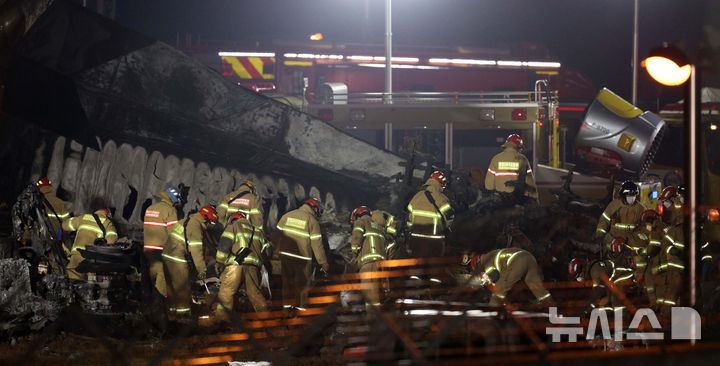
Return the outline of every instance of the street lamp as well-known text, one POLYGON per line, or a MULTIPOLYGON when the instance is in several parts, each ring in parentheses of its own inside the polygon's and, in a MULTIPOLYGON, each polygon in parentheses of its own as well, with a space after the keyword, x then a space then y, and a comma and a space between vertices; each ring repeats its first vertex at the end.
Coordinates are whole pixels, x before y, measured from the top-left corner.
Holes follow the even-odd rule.
MULTIPOLYGON (((669 86, 685 85, 684 108, 686 145, 685 178, 687 185, 689 209, 684 212, 685 223, 686 267, 688 269, 687 284, 689 288, 689 304, 692 308, 696 305, 697 237, 697 215, 699 188, 697 170, 697 149, 698 145, 697 126, 697 76, 695 67, 684 53, 676 47, 664 43, 659 47, 652 49, 649 55, 641 64, 648 72, 651 77, 661 84, 669 86)), ((690 322, 693 329, 695 322, 690 322)))

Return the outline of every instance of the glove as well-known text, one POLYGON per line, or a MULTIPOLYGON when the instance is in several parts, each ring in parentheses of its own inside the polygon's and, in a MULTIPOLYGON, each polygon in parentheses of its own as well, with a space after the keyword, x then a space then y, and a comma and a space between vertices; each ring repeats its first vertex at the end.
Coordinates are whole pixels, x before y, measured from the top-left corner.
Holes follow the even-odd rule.
POLYGON ((621 237, 617 237, 613 239, 611 246, 611 251, 614 253, 618 254, 622 252, 625 244, 625 238, 621 237))
POLYGON ((328 271, 321 267, 319 270, 319 273, 322 278, 327 278, 329 276, 328 271))
POLYGON ((205 280, 207 278, 207 274, 206 271, 202 271, 197 274, 197 279, 200 280, 205 280))

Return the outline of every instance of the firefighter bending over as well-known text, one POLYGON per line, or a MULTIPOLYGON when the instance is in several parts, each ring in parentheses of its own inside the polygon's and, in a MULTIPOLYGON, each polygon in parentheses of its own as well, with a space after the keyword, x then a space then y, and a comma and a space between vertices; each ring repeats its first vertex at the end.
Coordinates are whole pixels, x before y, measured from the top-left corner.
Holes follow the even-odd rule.
POLYGON ((281 263, 282 293, 284 307, 305 307, 308 293, 313 279, 313 258, 317 262, 323 275, 327 275, 329 265, 322 240, 322 236, 318 220, 323 212, 320 200, 316 198, 308 198, 302 206, 283 215, 277 225, 278 231, 278 238, 273 240, 277 245, 281 263))
POLYGON ((255 186, 252 180, 244 179, 236 189, 225 196, 221 201, 217 209, 219 222, 225 226, 228 220, 231 215, 237 212, 241 212, 245 214, 247 220, 251 222, 254 227, 262 230, 263 226, 263 221, 262 202, 256 192, 255 186))
POLYGON ((145 212, 144 221, 144 254, 148 262, 148 266, 150 279, 159 293, 163 296, 167 297, 167 292, 162 255, 163 249, 173 228, 178 221, 177 214, 177 210, 182 204, 182 200, 180 192, 175 187, 170 187, 165 190, 155 194, 154 198, 156 202, 148 207, 145 212))
POLYGON ((514 193, 519 183, 519 178, 524 177, 524 195, 531 198, 538 199, 538 193, 531 165, 528 160, 522 153, 524 146, 522 138, 516 134, 511 134, 506 139, 504 144, 502 145, 503 151, 493 157, 488 168, 485 179, 485 189, 489 191, 494 191, 504 193, 514 193))
POLYGON ((266 300, 260 289, 260 269, 265 258, 267 258, 272 243, 266 242, 263 231, 253 226, 243 212, 236 212, 231 216, 219 242, 216 255, 217 262, 225 266, 220 275, 220 289, 218 295, 218 302, 215 312, 216 320, 226 322, 230 321, 230 313, 234 306, 235 296, 240 286, 244 285, 248 297, 255 311, 265 311, 269 308, 266 300))
POLYGON ((517 248, 505 248, 492 251, 480 256, 474 256, 470 261, 470 267, 483 286, 491 285, 492 294, 489 305, 499 305, 504 302, 507 294, 515 284, 522 280, 535 297, 538 303, 549 304, 552 299, 550 294, 542 284, 543 276, 535 258, 530 252, 517 248))
MULTIPOLYGON (((350 222, 353 228, 351 238, 351 250, 356 256, 360 273, 379 272, 378 261, 386 260, 385 234, 385 223, 383 215, 375 215, 367 206, 361 206, 352 211, 350 222), (374 221, 377 219, 382 221, 374 221)), ((371 307, 379 306, 381 303, 379 287, 379 279, 375 278, 361 278, 361 283, 365 286, 363 290, 366 302, 366 306, 371 307)))
POLYGON ((70 217, 70 215, 67 209, 67 203, 57 197, 53 188, 52 183, 48 178, 42 176, 36 183, 37 188, 43 196, 44 206, 53 231, 53 236, 56 240, 61 241, 63 240, 62 222, 70 217))
POLYGON ((450 229, 455 214, 448 198, 442 193, 447 184, 447 179, 444 173, 435 170, 430 176, 419 192, 414 195, 407 207, 409 213, 408 224, 410 233, 406 243, 411 256, 417 258, 438 257, 444 255, 446 234, 450 229))
POLYGON ((198 280, 204 280, 206 276, 206 265, 203 253, 203 238, 208 226, 217 223, 217 213, 214 207, 210 205, 205 205, 198 212, 191 215, 175 225, 165 245, 162 253, 170 301, 169 315, 175 319, 187 319, 191 314, 191 281, 196 280, 191 275, 191 269, 198 280))
POLYGON ((62 225, 63 229, 70 232, 77 232, 71 251, 70 258, 67 268, 68 279, 82 281, 87 281, 87 275, 84 273, 79 273, 76 269, 83 260, 81 253, 77 250, 98 244, 113 244, 118 240, 118 236, 114 226, 111 220, 111 214, 109 208, 103 207, 98 209, 92 214, 87 214, 74 217, 64 221, 62 225))
POLYGON ((593 309, 610 310, 614 309, 610 305, 609 292, 602 278, 603 273, 610 281, 615 273, 613 261, 607 260, 596 260, 590 261, 580 258, 574 258, 570 261, 567 272, 579 282, 592 281, 592 291, 589 300, 589 304, 584 313, 589 314, 593 309))

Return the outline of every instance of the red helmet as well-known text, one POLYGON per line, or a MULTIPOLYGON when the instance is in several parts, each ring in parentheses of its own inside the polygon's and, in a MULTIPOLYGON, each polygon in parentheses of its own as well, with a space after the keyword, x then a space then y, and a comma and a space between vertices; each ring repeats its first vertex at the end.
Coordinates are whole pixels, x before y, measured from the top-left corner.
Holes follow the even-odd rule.
POLYGON ((581 273, 583 268, 586 264, 588 262, 584 259, 578 258, 573 258, 570 262, 568 266, 568 273, 574 277, 578 277, 581 273))
POLYGON ((230 219, 233 221, 238 219, 242 219, 246 218, 246 216, 244 212, 238 211, 231 215, 230 219))
POLYGON ((36 186, 39 188, 47 186, 52 186, 52 182, 46 177, 42 177, 36 182, 36 186))
POLYGON ((612 242, 611 245, 611 250, 612 252, 617 254, 621 253, 624 247, 626 240, 626 238, 622 237, 615 237, 612 242))
POLYGON ((645 210, 641 215, 641 222, 646 223, 653 223, 658 217, 658 212, 657 212, 653 210, 645 210))
POLYGON ((660 195, 659 200, 661 201, 665 201, 670 200, 678 196, 678 188, 674 186, 668 186, 663 189, 660 195))
POLYGON ((514 144, 518 149, 522 149, 524 148, 524 144, 522 138, 517 134, 512 134, 507 137, 503 146, 507 146, 510 143, 514 144))
POLYGON ((370 209, 366 206, 360 206, 352 211, 350 218, 350 224, 353 225, 356 220, 364 215, 370 215, 372 214, 370 209))
POLYGON ((208 221, 214 223, 218 221, 218 217, 217 212, 214 206, 210 205, 206 205, 201 208, 200 209, 198 213, 208 221))
POLYGON ((440 183, 442 187, 446 187, 448 182, 447 178, 443 172, 439 171, 435 171, 430 175, 429 179, 432 179, 440 183))
POLYGON ((320 199, 319 198, 311 197, 305 201, 305 205, 306 204, 311 207, 314 212, 316 217, 320 217, 323 213, 324 210, 323 210, 320 199))
POLYGON ((110 218, 112 217, 112 214, 110 209, 106 207, 102 208, 99 209, 95 211, 97 212, 101 212, 103 213, 105 217, 110 218))

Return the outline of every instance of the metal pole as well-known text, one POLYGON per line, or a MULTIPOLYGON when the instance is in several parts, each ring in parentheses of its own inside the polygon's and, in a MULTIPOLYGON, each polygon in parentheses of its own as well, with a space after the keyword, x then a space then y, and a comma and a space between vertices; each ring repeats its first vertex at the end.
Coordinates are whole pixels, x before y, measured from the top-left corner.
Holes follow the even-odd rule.
MULTIPOLYGON (((700 228, 697 221, 697 213, 701 187, 698 175, 698 156, 697 152, 698 144, 698 130, 697 123, 698 113, 697 87, 698 71, 695 65, 691 65, 691 72, 687 94, 688 106, 686 110, 688 126, 686 130, 688 134, 687 138, 689 153, 686 170, 687 188, 689 191, 689 209, 685 216, 686 228, 686 239, 685 248, 687 248, 688 272, 689 302, 689 306, 694 308, 697 303, 697 266, 698 260, 697 246, 698 231, 700 228)), ((698 330, 695 321, 691 319, 690 326, 690 332, 691 344, 695 344, 698 330)))
POLYGON ((639 0, 634 0, 634 25, 633 40, 632 63, 632 104, 635 105, 637 104, 637 93, 638 71, 638 53, 639 33, 638 29, 639 19, 639 0))
POLYGON ((688 173, 689 202, 689 240, 686 246, 689 250, 690 263, 689 271, 690 307, 696 306, 696 290, 697 252, 696 248, 697 238, 697 215, 699 190, 700 186, 698 183, 697 152, 697 80, 696 66, 692 65, 690 80, 689 103, 689 150, 690 154, 689 159, 688 173))
MULTIPOLYGON (((386 33, 385 42, 385 92, 383 100, 386 104, 392 104, 392 25, 391 0, 386 0, 385 5, 385 29, 386 33)), ((385 123, 385 149, 389 151, 393 151, 392 140, 392 122, 389 121, 385 123)))
POLYGON ((453 165, 453 134, 454 130, 452 122, 446 122, 445 125, 445 163, 451 170, 453 165))
POLYGON ((385 29, 386 33, 385 42, 385 83, 386 103, 390 100, 390 95, 392 92, 392 23, 391 4, 391 0, 386 0, 385 23, 385 29))

